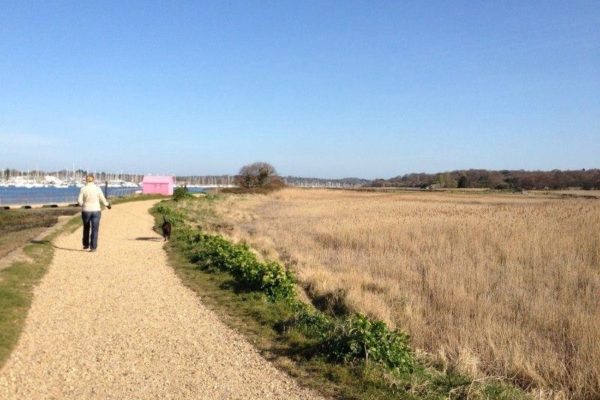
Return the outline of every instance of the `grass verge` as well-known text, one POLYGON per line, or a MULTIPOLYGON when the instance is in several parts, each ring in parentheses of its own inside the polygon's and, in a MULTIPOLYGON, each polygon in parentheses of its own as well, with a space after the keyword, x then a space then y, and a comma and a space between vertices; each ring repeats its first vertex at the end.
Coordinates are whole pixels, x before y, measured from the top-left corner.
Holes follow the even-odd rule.
MULTIPOLYGON (((334 360, 322 354, 319 339, 310 333, 311 326, 303 327, 289 323, 298 318, 298 305, 288 299, 274 299, 263 292, 241 285, 234 273, 218 268, 208 268, 199 260, 192 260, 179 242, 180 238, 176 234, 174 240, 166 245, 170 263, 183 283, 202 297, 202 302, 216 312, 226 324, 245 335, 262 353, 266 358, 298 380, 301 384, 315 389, 327 396, 346 399, 503 399, 524 399, 528 398, 522 391, 493 379, 475 380, 452 371, 439 371, 425 359, 417 357, 411 370, 392 369, 378 362, 355 358, 334 360)), ((179 214, 170 215, 172 223, 175 215, 185 215, 184 221, 194 221, 195 227, 203 225, 202 218, 211 219, 206 224, 215 225, 214 215, 209 206, 216 198, 186 200, 180 203, 166 202, 153 209, 157 230, 162 221, 166 206, 176 210, 179 214)), ((326 316, 336 321, 342 320, 342 316, 326 316)), ((231 255, 223 254, 225 264, 231 255)), ((214 255, 218 261, 220 249, 214 255)))

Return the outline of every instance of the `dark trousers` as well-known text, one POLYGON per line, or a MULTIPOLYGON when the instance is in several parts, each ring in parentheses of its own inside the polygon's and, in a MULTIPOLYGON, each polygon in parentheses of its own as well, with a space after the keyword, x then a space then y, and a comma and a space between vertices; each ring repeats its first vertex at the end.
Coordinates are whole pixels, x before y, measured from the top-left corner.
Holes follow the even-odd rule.
POLYGON ((82 218, 84 226, 83 233, 83 239, 82 243, 84 248, 88 248, 95 249, 97 248, 99 225, 101 216, 101 212, 87 212, 83 211, 82 214, 82 218))

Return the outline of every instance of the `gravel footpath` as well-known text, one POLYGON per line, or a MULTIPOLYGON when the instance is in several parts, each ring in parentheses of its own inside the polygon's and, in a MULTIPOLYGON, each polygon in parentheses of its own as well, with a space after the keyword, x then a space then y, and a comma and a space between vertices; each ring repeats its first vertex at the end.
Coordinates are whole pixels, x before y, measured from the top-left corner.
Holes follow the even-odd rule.
POLYGON ((0 373, 0 399, 308 399, 319 398, 313 392, 299 387, 291 378, 276 369, 257 353, 255 349, 238 334, 227 327, 209 310, 200 303, 196 294, 183 286, 167 263, 161 240, 152 230, 153 220, 148 211, 155 201, 124 203, 102 213, 98 250, 95 254, 81 251, 81 229, 55 239, 56 250, 51 267, 34 293, 34 300, 18 345, 0 373))

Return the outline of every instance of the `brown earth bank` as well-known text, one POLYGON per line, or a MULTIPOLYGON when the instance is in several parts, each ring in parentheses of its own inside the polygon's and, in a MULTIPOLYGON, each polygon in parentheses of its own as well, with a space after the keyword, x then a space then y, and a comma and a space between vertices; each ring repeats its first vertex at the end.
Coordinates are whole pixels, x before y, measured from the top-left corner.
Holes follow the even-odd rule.
POLYGON ((13 252, 17 251, 30 241, 40 237, 46 236, 61 219, 63 220, 77 213, 80 209, 77 207, 64 207, 62 208, 45 208, 6 210, 0 210, 0 265, 6 265, 6 262, 2 263, 3 258, 13 252))

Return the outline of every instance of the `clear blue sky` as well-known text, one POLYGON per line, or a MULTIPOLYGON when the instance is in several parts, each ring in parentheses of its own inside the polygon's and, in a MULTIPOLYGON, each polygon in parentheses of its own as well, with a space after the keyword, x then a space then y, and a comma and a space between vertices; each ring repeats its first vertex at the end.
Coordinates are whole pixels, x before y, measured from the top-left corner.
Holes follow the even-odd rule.
POLYGON ((0 1, 0 167, 56 169, 76 167, 99 170, 185 174, 233 174, 245 163, 262 160, 273 163, 282 174, 324 177, 390 177, 410 172, 430 172, 469 168, 508 169, 571 169, 600 167, 600 1, 411 1, 223 1, 207 2, 97 1, 0 1))

